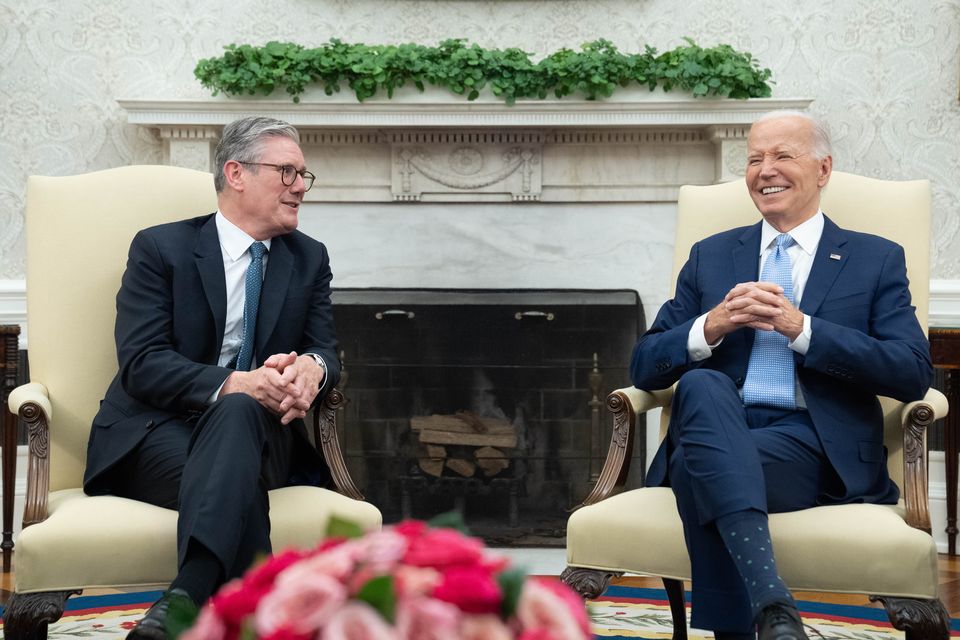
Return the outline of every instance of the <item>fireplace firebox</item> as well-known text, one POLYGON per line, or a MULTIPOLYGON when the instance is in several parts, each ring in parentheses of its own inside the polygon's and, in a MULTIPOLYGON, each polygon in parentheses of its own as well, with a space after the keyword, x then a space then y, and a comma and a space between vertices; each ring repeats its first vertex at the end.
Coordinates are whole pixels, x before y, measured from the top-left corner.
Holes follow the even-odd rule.
MULTIPOLYGON (((629 384, 628 365, 631 348, 646 326, 638 292, 629 290, 335 289, 332 295, 345 375, 339 385, 347 401, 337 420, 347 466, 368 500, 383 511, 385 523, 407 518, 427 518, 452 509, 460 510, 471 529, 492 544, 561 546, 568 511, 587 494, 602 465, 611 430, 603 404, 607 392, 629 384)), ((642 474, 644 451, 640 445, 633 468, 642 474)))

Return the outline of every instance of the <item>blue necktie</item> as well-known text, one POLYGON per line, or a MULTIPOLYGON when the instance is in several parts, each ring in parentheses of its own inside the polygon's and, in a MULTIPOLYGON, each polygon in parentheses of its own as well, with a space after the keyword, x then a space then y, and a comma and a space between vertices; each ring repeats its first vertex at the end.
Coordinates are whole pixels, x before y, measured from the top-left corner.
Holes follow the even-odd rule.
MULTIPOLYGON (((743 391, 744 405, 764 405, 787 409, 796 409, 795 386, 795 366, 793 352, 788 348, 789 338, 775 331, 756 330, 743 391)), ((786 233, 777 236, 775 250, 768 255, 760 277, 761 281, 772 282, 782 287, 785 297, 794 303, 791 262, 787 249, 796 242, 786 233)))
POLYGON ((241 371, 249 371, 253 357, 256 323, 263 278, 263 256, 266 251, 265 245, 258 241, 251 244, 249 251, 251 255, 251 261, 246 272, 245 283, 245 300, 243 314, 243 336, 240 350, 238 354, 236 370, 241 371))

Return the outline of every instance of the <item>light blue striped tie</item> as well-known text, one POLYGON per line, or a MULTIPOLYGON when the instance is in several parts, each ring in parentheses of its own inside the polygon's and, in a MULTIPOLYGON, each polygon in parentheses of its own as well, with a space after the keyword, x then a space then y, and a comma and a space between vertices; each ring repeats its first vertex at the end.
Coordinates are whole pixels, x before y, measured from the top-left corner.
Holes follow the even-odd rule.
POLYGON ((250 248, 251 260, 246 273, 245 282, 245 300, 243 314, 243 336, 240 350, 238 354, 236 370, 241 371, 249 371, 252 362, 256 329, 256 323, 263 278, 263 256, 266 251, 265 245, 258 241, 251 244, 250 248))
MULTIPOLYGON (((775 331, 756 330, 743 391, 744 405, 764 405, 787 409, 796 409, 795 386, 795 365, 793 353, 788 347, 789 338, 775 331)), ((783 288, 784 296, 794 304, 791 263, 787 249, 796 242, 791 236, 785 233, 777 236, 775 250, 768 256, 759 280, 777 284, 783 288)))

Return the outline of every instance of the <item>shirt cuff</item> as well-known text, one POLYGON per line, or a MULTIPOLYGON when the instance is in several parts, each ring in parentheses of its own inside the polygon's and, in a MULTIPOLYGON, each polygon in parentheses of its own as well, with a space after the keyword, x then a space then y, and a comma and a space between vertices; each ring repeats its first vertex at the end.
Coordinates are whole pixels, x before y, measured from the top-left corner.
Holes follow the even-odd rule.
POLYGON ((226 378, 213 393, 208 400, 208 406, 211 405, 218 400, 221 391, 226 383, 226 378))
POLYGON ((322 391, 327 385, 328 375, 327 376, 328 369, 325 362, 322 357, 318 354, 308 352, 304 354, 313 357, 319 366, 323 369, 324 375, 323 379, 319 387, 318 391, 322 391))
POLYGON ((806 355, 809 348, 812 335, 812 325, 811 318, 808 314, 804 314, 803 329, 796 339, 788 345, 790 349, 802 355, 806 355))
POLYGON ((722 337, 712 345, 708 344, 705 337, 704 330, 706 318, 708 314, 703 314, 696 319, 692 325, 688 334, 687 347, 689 357, 691 361, 696 362, 704 360, 712 355, 712 349, 716 348, 723 341, 722 337))

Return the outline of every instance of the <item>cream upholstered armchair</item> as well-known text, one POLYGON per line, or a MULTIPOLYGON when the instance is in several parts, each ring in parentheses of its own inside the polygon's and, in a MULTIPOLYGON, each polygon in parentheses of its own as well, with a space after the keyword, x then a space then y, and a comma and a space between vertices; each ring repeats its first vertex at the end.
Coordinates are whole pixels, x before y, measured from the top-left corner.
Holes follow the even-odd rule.
MULTIPOLYGON (((215 211, 217 204, 211 174, 167 166, 133 166, 68 177, 30 177, 27 190, 27 280, 30 382, 12 391, 8 404, 29 426, 29 462, 24 527, 15 545, 15 592, 5 613, 5 638, 47 638, 47 624, 60 618, 67 597, 89 587, 166 587, 176 574, 176 512, 136 501, 110 496, 88 497, 81 490, 87 443, 93 415, 118 366, 113 335, 116 296, 132 236, 141 228, 215 211)), ((310 545, 322 538, 332 513, 371 529, 382 524, 379 509, 363 501, 345 467, 337 439, 334 416, 342 395, 334 389, 315 412, 314 437, 322 448, 339 491, 299 486, 270 491, 271 540, 275 549, 290 545, 310 545)))
MULTIPOLYGON (((931 535, 928 507, 926 429, 936 419, 945 416, 948 404, 942 394, 932 389, 923 401, 905 404, 881 397, 885 418, 885 436, 890 474, 903 492, 899 505, 854 504, 822 507, 770 516, 770 524, 779 570, 790 589, 867 594, 883 603, 894 627, 905 631, 908 639, 948 638, 948 616, 938 598, 937 550, 931 535)), ((614 419, 613 436, 598 484, 569 519, 567 531, 567 563, 563 579, 586 597, 597 597, 612 578, 626 572, 662 577, 670 599, 674 623, 674 638, 687 638, 682 580, 690 579, 690 565, 674 497, 670 488, 642 488, 623 492, 633 442, 636 417, 647 410, 662 407, 660 435, 663 439, 670 416, 671 389, 650 391, 630 388, 613 391, 606 401, 614 419)), ((921 325, 926 327, 929 286, 930 190, 928 181, 887 182, 835 171, 821 201, 823 210, 841 227, 873 233, 895 240, 904 246, 913 299, 921 325)), ((742 181, 702 187, 686 186, 680 190, 673 272, 674 280, 695 241, 722 230, 755 222, 760 219, 742 181)))

